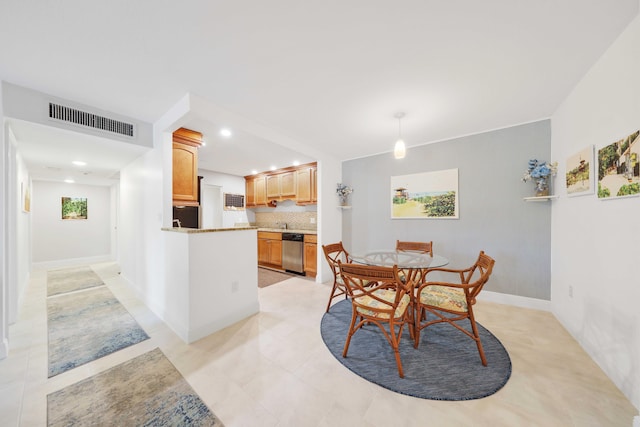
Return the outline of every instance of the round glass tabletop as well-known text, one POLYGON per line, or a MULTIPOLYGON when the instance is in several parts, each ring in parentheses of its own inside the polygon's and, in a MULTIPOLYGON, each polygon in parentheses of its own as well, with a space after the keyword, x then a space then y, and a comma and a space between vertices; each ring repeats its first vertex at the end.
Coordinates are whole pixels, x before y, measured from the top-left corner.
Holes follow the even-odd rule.
POLYGON ((363 254, 349 254, 354 262, 368 265, 392 267, 395 264, 400 268, 426 269, 444 266, 448 264, 449 260, 443 256, 437 255, 431 256, 427 253, 408 252, 391 250, 377 250, 367 252, 363 254))

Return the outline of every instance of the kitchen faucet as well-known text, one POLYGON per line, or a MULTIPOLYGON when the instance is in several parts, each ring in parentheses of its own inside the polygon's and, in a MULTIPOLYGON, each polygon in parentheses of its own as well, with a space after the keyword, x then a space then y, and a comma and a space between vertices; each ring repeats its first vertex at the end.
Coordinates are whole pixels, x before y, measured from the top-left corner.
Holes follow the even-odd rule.
POLYGON ((180 227, 181 229, 181 223, 179 219, 175 219, 174 218, 173 223, 177 223, 179 229, 180 227))

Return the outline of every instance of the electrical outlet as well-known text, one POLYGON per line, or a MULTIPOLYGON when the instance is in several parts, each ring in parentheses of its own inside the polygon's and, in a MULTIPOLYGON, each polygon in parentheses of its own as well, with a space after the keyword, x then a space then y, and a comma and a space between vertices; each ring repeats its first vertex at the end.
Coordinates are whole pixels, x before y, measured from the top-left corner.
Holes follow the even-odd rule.
POLYGON ((316 222, 316 219, 313 217, 310 218, 310 223, 313 224, 317 223, 316 222))
POLYGON ((233 294, 239 290, 239 282, 237 281, 232 281, 231 286, 231 290, 233 294))
POLYGON ((571 285, 568 287, 568 291, 569 297, 571 297, 572 299, 573 295, 573 287, 571 285))

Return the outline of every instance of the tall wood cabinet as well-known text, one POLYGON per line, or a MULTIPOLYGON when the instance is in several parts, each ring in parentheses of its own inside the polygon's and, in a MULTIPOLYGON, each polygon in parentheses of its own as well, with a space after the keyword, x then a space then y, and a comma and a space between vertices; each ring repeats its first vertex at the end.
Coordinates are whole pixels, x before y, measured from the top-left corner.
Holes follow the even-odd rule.
POLYGON ((315 277, 317 273, 317 235, 311 234, 304 234, 304 254, 303 258, 304 270, 306 275, 311 277, 315 277))
POLYGON ((173 133, 173 148, 172 152, 173 172, 173 206, 199 206, 198 178, 198 149, 202 143, 202 134, 185 128, 180 128, 173 133))

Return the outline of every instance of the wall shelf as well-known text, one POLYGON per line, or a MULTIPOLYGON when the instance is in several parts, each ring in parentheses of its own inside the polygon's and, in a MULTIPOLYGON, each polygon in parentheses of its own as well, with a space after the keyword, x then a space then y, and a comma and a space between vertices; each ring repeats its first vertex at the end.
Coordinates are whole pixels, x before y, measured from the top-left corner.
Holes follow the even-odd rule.
POLYGON ((554 200, 558 198, 558 195, 552 195, 548 196, 542 196, 526 197, 522 200, 529 202, 542 202, 547 201, 554 200))

